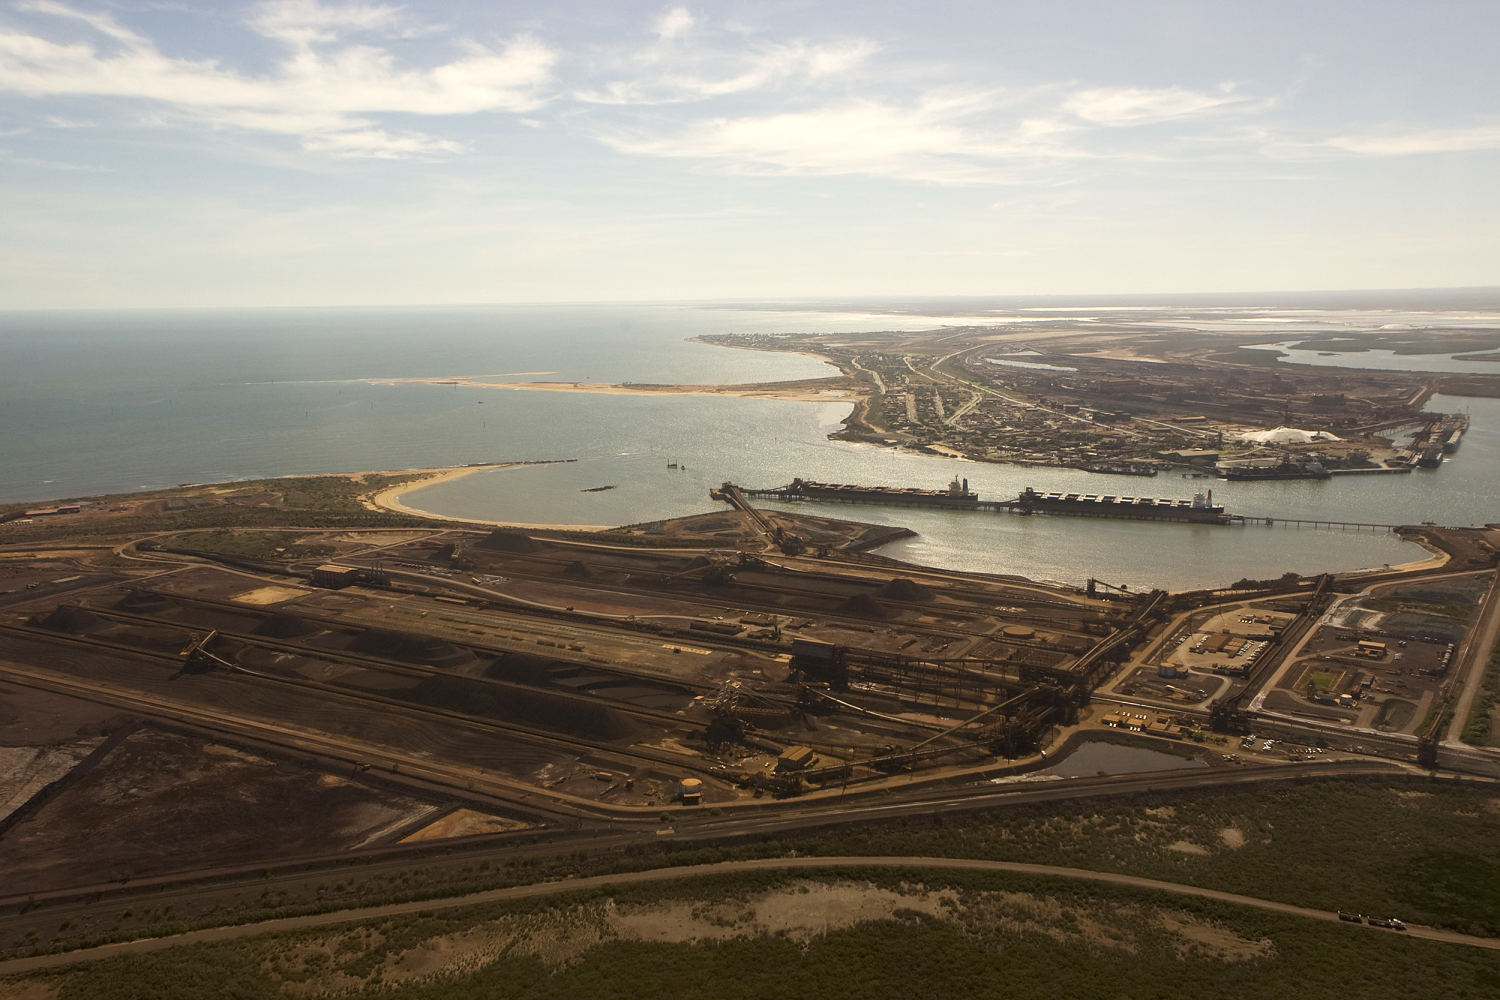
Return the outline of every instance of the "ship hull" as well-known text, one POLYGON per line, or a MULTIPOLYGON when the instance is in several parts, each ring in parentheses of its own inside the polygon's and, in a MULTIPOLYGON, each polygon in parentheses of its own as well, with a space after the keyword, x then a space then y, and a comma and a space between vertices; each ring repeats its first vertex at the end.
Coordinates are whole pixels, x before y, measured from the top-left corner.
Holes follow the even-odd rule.
POLYGON ((772 498, 785 501, 806 500, 952 509, 980 509, 981 504, 977 494, 963 490, 932 490, 898 487, 868 486, 810 482, 798 479, 786 486, 771 490, 746 490, 746 495, 772 498))
POLYGON ((709 491, 713 498, 733 502, 731 490, 748 497, 786 502, 807 501, 834 502, 990 512, 1009 511, 1024 514, 1040 514, 1202 524, 1229 524, 1234 518, 1221 507, 1207 502, 1202 494, 1193 500, 1181 500, 1084 494, 1040 493, 1028 488, 1012 501, 983 500, 965 490, 961 492, 812 483, 796 480, 790 485, 773 489, 749 489, 726 484, 723 489, 709 491))
POLYGON ((1206 524, 1227 524, 1231 519, 1222 506, 1183 500, 1052 493, 1038 493, 1028 488, 1012 503, 1019 512, 1028 513, 1206 524))
POLYGON ((1127 508, 1060 504, 1056 505, 1032 505, 1018 509, 1024 513, 1037 513, 1054 515, 1203 524, 1228 524, 1232 518, 1227 513, 1189 509, 1180 511, 1139 509, 1134 510, 1127 508))
POLYGON ((1222 469, 1220 474, 1226 481, 1264 481, 1287 480, 1322 480, 1331 478, 1331 474, 1325 470, 1321 472, 1301 469, 1287 470, 1279 468, 1247 469, 1222 469))

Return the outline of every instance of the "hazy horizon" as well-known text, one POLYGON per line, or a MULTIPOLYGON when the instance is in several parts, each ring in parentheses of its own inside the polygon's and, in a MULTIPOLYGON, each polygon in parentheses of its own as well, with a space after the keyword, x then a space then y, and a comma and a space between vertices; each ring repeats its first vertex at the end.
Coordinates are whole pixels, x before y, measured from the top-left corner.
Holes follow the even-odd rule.
POLYGON ((550 307, 668 306, 766 311, 870 312, 885 315, 944 315, 982 307, 1037 310, 1080 308, 1103 309, 1113 305, 1139 310, 1198 308, 1264 310, 1316 308, 1330 310, 1373 311, 1403 309, 1450 311, 1500 308, 1500 285, 1413 288, 1291 289, 1195 292, 1076 293, 997 295, 936 295, 906 294, 656 299, 538 300, 386 303, 333 302, 313 305, 271 303, 209 305, 0 307, 0 315, 37 313, 182 312, 305 310, 427 310, 550 307))

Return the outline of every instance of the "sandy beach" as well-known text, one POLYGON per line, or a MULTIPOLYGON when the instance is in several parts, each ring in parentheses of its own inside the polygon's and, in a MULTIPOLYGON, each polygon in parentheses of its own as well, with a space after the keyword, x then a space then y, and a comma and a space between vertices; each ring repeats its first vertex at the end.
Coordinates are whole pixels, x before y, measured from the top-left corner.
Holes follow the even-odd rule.
POLYGON ((481 470, 506 467, 504 462, 491 465, 449 467, 426 469, 396 470, 367 474, 394 475, 421 474, 419 478, 361 497, 360 502, 369 509, 390 511, 427 517, 440 517, 433 514, 406 506, 399 501, 401 496, 424 487, 458 479, 481 470))
POLYGON ((698 336, 686 338, 686 342, 697 343, 728 350, 734 350, 757 351, 769 353, 784 353, 795 354, 823 362, 836 368, 840 367, 839 363, 833 358, 827 355, 813 351, 803 350, 782 350, 766 347, 762 347, 708 340, 698 336))
POLYGON ((1431 554, 1425 558, 1387 566, 1369 567, 1340 575, 1348 577, 1355 577, 1396 572, 1410 572, 1440 568, 1448 564, 1451 558, 1449 554, 1428 544, 1424 539, 1419 537, 1406 539, 1424 548, 1431 554))
POLYGON ((541 382, 490 381, 483 377, 458 377, 386 379, 381 382, 400 382, 513 390, 622 395, 665 396, 695 395, 708 396, 765 398, 810 402, 853 402, 860 396, 856 390, 793 382, 740 385, 639 385, 623 383, 541 382))
POLYGON ((439 514, 407 505, 401 499, 408 494, 441 483, 455 480, 479 471, 517 467, 529 464, 517 462, 430 469, 388 471, 380 474, 391 475, 410 473, 425 473, 420 478, 362 497, 361 502, 371 510, 380 510, 451 522, 537 530, 543 529, 591 532, 609 530, 613 525, 546 524, 467 518, 439 514))

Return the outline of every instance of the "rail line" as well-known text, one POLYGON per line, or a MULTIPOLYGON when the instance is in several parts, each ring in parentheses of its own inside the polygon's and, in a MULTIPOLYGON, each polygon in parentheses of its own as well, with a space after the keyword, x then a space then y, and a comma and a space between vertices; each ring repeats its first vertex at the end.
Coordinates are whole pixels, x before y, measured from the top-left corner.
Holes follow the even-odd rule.
MULTIPOLYGON (((88 607, 89 612, 103 618, 130 622, 153 627, 168 627, 191 633, 212 631, 216 637, 236 641, 248 646, 274 650, 328 663, 351 663, 391 674, 427 678, 455 679, 504 691, 536 692, 549 696, 613 709, 656 722, 680 726, 683 719, 678 715, 588 693, 485 676, 456 675, 437 667, 363 653, 326 649, 286 640, 201 625, 195 626, 171 620, 117 610, 88 607)), ((651 681, 662 685, 679 686, 657 675, 601 670, 601 672, 639 682, 651 681)), ((473 650, 481 648, 469 643, 441 640, 473 650)), ((568 660, 559 661, 587 669, 594 665, 568 660)), ((504 656, 507 652, 480 650, 488 655, 504 656)), ((350 625, 344 624, 335 627, 349 632, 350 625)), ((246 669, 240 664, 230 664, 233 669, 246 669)), ((428 633, 420 633, 423 637, 442 638, 428 633)), ((264 674, 272 679, 282 679, 280 675, 264 674)), ((713 690, 705 685, 699 691, 713 690)))
MULTIPOLYGON (((1011 619, 1045 626, 1050 631, 1072 635, 1082 635, 1076 624, 1062 625, 1042 612, 1042 608, 1056 608, 1082 617, 1098 611, 1098 606, 1083 599, 1059 600, 1032 596, 1034 589, 1015 585, 1028 607, 1007 615, 1011 619)), ((491 613, 540 618, 573 618, 586 616, 597 625, 662 634, 648 623, 664 616, 645 614, 632 617, 591 612, 561 612, 523 604, 495 607, 491 613)), ((959 636, 1002 641, 1009 645, 1045 649, 1053 648, 1042 642, 999 637, 990 631, 957 625, 933 626, 910 621, 901 625, 905 631, 949 639, 959 636)), ((816 577, 808 572, 763 559, 768 572, 778 570, 787 574, 781 593, 827 596, 815 586, 816 577)), ((766 590, 766 585, 745 582, 742 577, 735 582, 741 592, 735 595, 734 609, 786 616, 790 613, 784 604, 755 599, 742 592, 747 589, 766 590)), ((412 573, 426 582, 499 603, 512 600, 508 595, 446 578, 412 573)), ((693 633, 693 640, 709 646, 764 649, 766 644, 747 638, 693 633)), ((951 578, 938 571, 924 571, 921 567, 900 565, 887 568, 892 574, 918 581, 951 582, 951 578)), ((671 594, 670 590, 633 589, 590 583, 591 590, 628 596, 671 594)), ((505 566, 504 571, 509 579, 556 583, 556 577, 505 566)), ((868 619, 831 610, 819 610, 820 617, 830 622, 868 626, 868 619)), ((927 605, 881 597, 880 602, 920 614, 928 610, 927 605)), ((869 570, 868 567, 830 559, 819 563, 869 570)), ((996 580, 1002 586, 1010 585, 1008 581, 996 580)), ((555 561, 563 563, 567 558, 559 556, 555 561)), ((477 648, 483 644, 469 642, 477 648)))
MULTIPOLYGON (((584 757, 609 756, 711 776, 717 776, 697 758, 630 746, 607 746, 558 733, 472 715, 454 710, 422 705, 385 696, 339 687, 308 679, 280 677, 255 672, 249 675, 275 684, 317 692, 330 701, 366 707, 375 706, 386 712, 392 711, 415 718, 457 722, 479 731, 502 735, 517 742, 548 747, 554 750, 584 757)), ((45 632, 8 625, 0 625, 0 633, 21 636, 40 643, 52 642, 90 647, 159 663, 168 663, 180 668, 184 662, 174 654, 159 653, 94 637, 45 632)), ((171 703, 194 712, 207 713, 211 710, 191 708, 178 700, 171 703)))
MULTIPOLYGON (((590 662, 577 664, 593 671, 632 681, 649 680, 707 693, 717 690, 718 685, 685 678, 665 678, 661 675, 647 671, 635 671, 610 664, 590 662)), ((198 596, 167 592, 160 595, 171 601, 241 618, 255 616, 256 612, 239 603, 198 596)), ((478 637, 449 639, 434 632, 408 632, 464 646, 487 655, 500 656, 517 654, 546 656, 550 654, 489 643, 478 637)), ((297 603, 290 611, 299 618, 327 629, 344 632, 380 627, 320 613, 297 603)), ((553 622, 558 620, 550 615, 532 613, 532 609, 524 607, 486 608, 484 614, 532 622, 538 620, 553 622)), ((586 628, 589 634, 608 634, 620 624, 610 620, 607 625, 597 624, 586 628)), ((556 659, 571 663, 577 662, 564 654, 569 651, 559 650, 556 659)), ((441 578, 433 578, 432 583, 449 584, 454 582, 441 578)), ((517 578, 544 580, 550 579, 542 576, 529 577, 517 574, 517 578)), ((569 630, 580 631, 578 623, 569 621, 569 630)), ((449 614, 458 609, 444 607, 443 614, 449 614)), ((257 641, 267 638, 255 635, 257 641)), ((206 628, 210 626, 190 626, 196 628, 206 628)), ((178 622, 180 627, 190 627, 178 622)), ((404 664, 408 661, 395 661, 404 664)))
POLYGON ((316 754, 354 764, 380 762, 399 778, 445 789, 461 798, 486 800, 502 808, 519 806, 557 818, 578 818, 586 813, 601 821, 630 816, 622 807, 600 808, 600 803, 534 787, 481 769, 455 764, 447 765, 391 747, 273 723, 179 702, 168 702, 144 692, 132 691, 0 661, 0 674, 6 681, 134 711, 146 717, 185 723, 234 738, 247 738, 300 752, 316 754))
POLYGON ((53 919, 99 907, 101 902, 149 896, 157 906, 187 898, 222 895, 245 882, 271 888, 341 874, 352 868, 364 877, 408 869, 430 858, 430 864, 471 864, 487 859, 506 861, 571 853, 583 845, 596 854, 650 844, 689 848, 915 816, 989 811, 1008 807, 1148 794, 1176 794, 1217 789, 1335 779, 1431 780, 1387 763, 1331 762, 1318 764, 1246 766, 1242 768, 1160 772, 1112 777, 1087 777, 1044 782, 1019 782, 963 788, 948 786, 895 790, 895 799, 861 805, 861 795, 851 791, 847 800, 787 800, 770 816, 762 803, 727 808, 725 816, 682 816, 673 829, 607 833, 596 830, 556 833, 544 844, 519 844, 509 834, 493 834, 436 844, 398 844, 352 852, 190 871, 74 887, 21 896, 0 897, 0 919, 11 919, 39 906, 53 919))

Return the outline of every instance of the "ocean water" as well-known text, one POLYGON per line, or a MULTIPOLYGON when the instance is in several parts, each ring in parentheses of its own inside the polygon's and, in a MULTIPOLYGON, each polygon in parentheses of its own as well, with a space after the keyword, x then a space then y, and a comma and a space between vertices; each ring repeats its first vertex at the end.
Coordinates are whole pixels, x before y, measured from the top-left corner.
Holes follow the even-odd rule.
MULTIPOLYGON (((707 489, 728 479, 750 486, 777 486, 796 476, 833 481, 938 487, 959 474, 984 496, 1012 497, 1023 487, 1183 497, 1207 486, 1235 513, 1358 521, 1469 524, 1500 520, 1491 491, 1500 469, 1500 401, 1435 399, 1437 409, 1468 409, 1474 422, 1456 458, 1434 472, 1313 482, 1231 484, 1169 476, 1145 479, 967 463, 827 440, 849 410, 849 403, 682 396, 662 397, 540 392, 402 382, 406 377, 499 376, 507 381, 742 382, 818 377, 834 371, 816 359, 687 343, 686 338, 707 333, 923 329, 986 318, 964 302, 964 310, 911 309, 895 314, 779 307, 599 306, 0 315, 0 501, 21 502, 281 475, 506 461, 576 459, 569 463, 490 470, 407 494, 406 502, 445 515, 530 523, 613 524, 640 522, 712 509, 707 489)), ((1386 533, 1236 526, 1222 527, 820 505, 808 512, 910 526, 919 536, 887 547, 883 553, 934 565, 1079 583, 1091 576, 1132 586, 1200 586, 1253 577, 1397 563, 1422 556, 1421 550, 1386 533)))
POLYGON ((728 350, 684 341, 701 332, 755 330, 755 316, 708 313, 708 321, 679 308, 575 307, 562 309, 289 310, 102 314, 12 314, 0 316, 0 502, 26 501, 279 475, 560 457, 552 438, 556 423, 576 423, 531 393, 505 393, 385 380, 456 375, 500 375, 512 380, 711 382, 797 379, 837 374, 829 365, 799 356, 728 350))
POLYGON ((1400 354, 1387 349, 1374 349, 1357 352, 1331 352, 1296 347, 1297 340, 1271 344, 1247 345, 1246 349, 1279 351, 1282 356, 1277 359, 1280 363, 1371 370, 1486 374, 1500 374, 1500 359, 1471 358, 1450 354, 1434 354, 1422 355, 1400 354))

